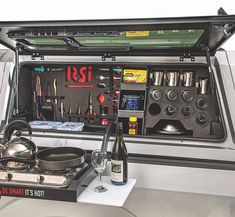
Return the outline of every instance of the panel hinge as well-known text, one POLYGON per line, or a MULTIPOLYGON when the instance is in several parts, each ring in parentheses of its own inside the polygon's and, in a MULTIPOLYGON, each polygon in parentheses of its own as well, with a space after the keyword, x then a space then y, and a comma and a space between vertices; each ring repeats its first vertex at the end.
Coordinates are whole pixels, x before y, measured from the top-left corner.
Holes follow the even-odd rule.
POLYGON ((102 61, 106 61, 106 59, 111 59, 112 61, 116 61, 116 57, 111 55, 112 54, 106 53, 102 56, 102 61))
POLYGON ((182 55, 184 56, 180 56, 180 61, 184 61, 185 58, 192 60, 190 61, 195 61, 195 57, 190 54, 192 53, 189 52, 187 52, 182 55))
POLYGON ((33 53, 31 57, 32 60, 36 60, 36 58, 40 58, 38 59, 43 60, 45 59, 43 55, 41 55, 38 53, 33 53))

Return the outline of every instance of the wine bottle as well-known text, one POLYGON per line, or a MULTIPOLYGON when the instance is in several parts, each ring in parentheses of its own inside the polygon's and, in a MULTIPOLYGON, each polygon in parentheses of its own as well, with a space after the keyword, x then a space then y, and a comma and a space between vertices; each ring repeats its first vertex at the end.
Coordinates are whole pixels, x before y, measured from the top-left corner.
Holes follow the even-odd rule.
POLYGON ((118 122, 117 124, 116 135, 116 139, 112 150, 111 157, 111 182, 115 185, 123 185, 127 183, 128 177, 128 155, 127 151, 123 137, 122 132, 123 134, 123 127, 122 123, 118 122))

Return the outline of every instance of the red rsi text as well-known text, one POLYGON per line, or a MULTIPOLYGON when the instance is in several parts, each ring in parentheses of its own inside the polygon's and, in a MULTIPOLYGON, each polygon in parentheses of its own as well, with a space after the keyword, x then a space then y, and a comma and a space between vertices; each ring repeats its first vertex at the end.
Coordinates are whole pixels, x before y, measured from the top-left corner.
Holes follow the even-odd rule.
POLYGON ((90 66, 83 66, 78 69, 74 66, 68 66, 67 68, 66 81, 68 82, 72 80, 78 83, 91 82, 92 78, 92 67, 90 66))

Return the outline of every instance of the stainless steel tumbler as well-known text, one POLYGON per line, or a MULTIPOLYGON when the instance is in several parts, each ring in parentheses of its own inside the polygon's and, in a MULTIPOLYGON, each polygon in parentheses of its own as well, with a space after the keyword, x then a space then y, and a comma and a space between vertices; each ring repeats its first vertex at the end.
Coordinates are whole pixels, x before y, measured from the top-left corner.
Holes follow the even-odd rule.
POLYGON ((209 81, 208 79, 199 79, 199 86, 200 94, 207 94, 208 93, 208 89, 209 81))
POLYGON ((154 81, 154 85, 157 86, 161 86, 162 85, 163 73, 164 75, 163 71, 152 71, 154 81))
POLYGON ((167 72, 166 77, 167 85, 170 86, 178 86, 179 74, 179 72, 167 72))
POLYGON ((184 72, 183 75, 183 86, 188 87, 194 86, 193 85, 193 72, 191 71, 186 71, 188 72, 184 72))

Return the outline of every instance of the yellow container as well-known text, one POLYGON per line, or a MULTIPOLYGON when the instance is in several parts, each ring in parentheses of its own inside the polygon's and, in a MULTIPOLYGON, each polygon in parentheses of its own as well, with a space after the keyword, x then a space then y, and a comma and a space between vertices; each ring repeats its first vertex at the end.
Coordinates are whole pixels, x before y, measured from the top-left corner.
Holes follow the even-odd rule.
POLYGON ((132 122, 136 122, 137 121, 137 117, 129 117, 129 121, 132 122))
POLYGON ((146 83, 147 79, 147 70, 139 69, 124 69, 123 74, 123 82, 126 83, 146 83))

